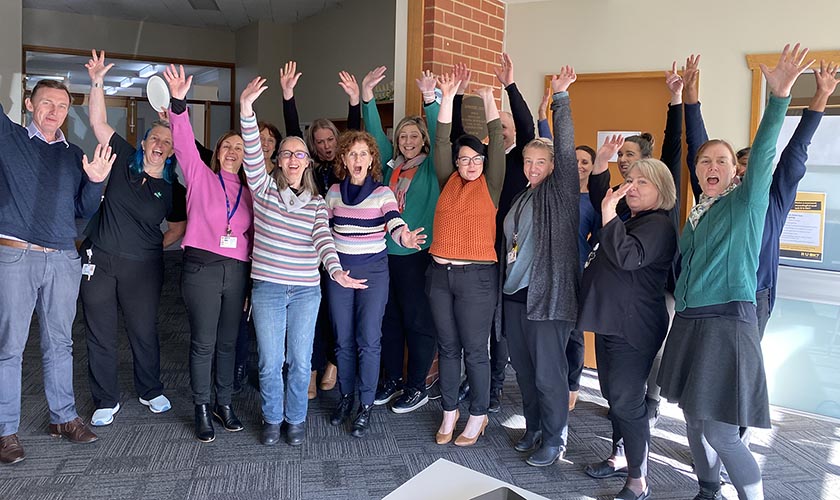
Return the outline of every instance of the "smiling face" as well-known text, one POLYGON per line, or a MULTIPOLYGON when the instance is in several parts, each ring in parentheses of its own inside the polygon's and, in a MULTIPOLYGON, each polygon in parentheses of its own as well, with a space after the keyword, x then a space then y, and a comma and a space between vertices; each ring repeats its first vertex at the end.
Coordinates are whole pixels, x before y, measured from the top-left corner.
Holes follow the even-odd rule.
POLYGON ((217 157, 222 170, 232 173, 237 173, 241 167, 244 157, 244 143, 242 139, 239 135, 232 135, 222 140, 218 148, 217 157))
POLYGON ((643 176, 639 170, 635 168, 631 168, 625 178, 625 183, 631 185, 625 196, 626 202, 631 211, 632 216, 640 212, 657 208, 660 204, 660 196, 659 192, 653 183, 648 179, 643 176))
POLYGON ((700 186, 704 194, 714 197, 719 195, 725 191, 732 182, 736 172, 736 162, 734 157, 730 148, 723 143, 713 143, 701 149, 697 157, 696 170, 700 186))
POLYGON ((590 175, 592 171, 593 167, 592 159, 589 153, 585 151, 581 150, 576 150, 576 155, 579 175, 579 179, 582 181, 587 179, 590 175))
POLYGON ((548 149, 543 147, 533 146, 528 146, 523 151, 523 159, 524 173, 529 183, 531 188, 535 188, 553 171, 554 167, 553 159, 548 149))
POLYGON ((334 161, 337 149, 337 139, 332 130, 325 128, 320 128, 313 133, 313 140, 316 154, 322 161, 334 161))
POLYGON ((305 170, 310 164, 310 159, 308 151, 303 141, 296 137, 289 137, 281 143, 279 158, 279 165, 288 184, 294 189, 299 189, 305 170), (304 156, 302 159, 296 156, 304 156))
POLYGON ((342 155, 342 160, 350 176, 350 183, 356 185, 362 185, 367 177, 372 165, 373 158, 366 142, 362 141, 358 141, 353 143, 347 152, 342 155))
POLYGON ((277 145, 277 141, 268 128, 264 128, 260 133, 260 139, 262 151, 263 152, 266 164, 271 163, 271 158, 275 150, 277 145))
POLYGON ((172 135, 169 128, 161 126, 154 126, 148 133, 146 138, 141 142, 141 146, 144 152, 144 165, 156 169, 163 166, 167 158, 172 155, 173 149, 172 135))
POLYGON ((398 137, 398 145, 400 152, 406 160, 412 159, 421 153, 424 145, 423 137, 419 127, 413 124, 406 124, 400 129, 398 137))
POLYGON ((32 113, 32 120, 39 131, 49 140, 54 140, 57 131, 64 122, 68 113, 70 105, 69 95, 65 90, 46 87, 37 88, 37 92, 25 101, 26 109, 32 113))
POLYGON ((456 161, 459 174, 465 181, 472 181, 477 179, 482 175, 484 164, 484 157, 472 148, 468 146, 462 146, 459 150, 456 161))
POLYGON ((625 175, 631 164, 635 161, 643 158, 639 145, 633 142, 626 141, 619 150, 617 154, 618 160, 618 166, 621 174, 625 175))

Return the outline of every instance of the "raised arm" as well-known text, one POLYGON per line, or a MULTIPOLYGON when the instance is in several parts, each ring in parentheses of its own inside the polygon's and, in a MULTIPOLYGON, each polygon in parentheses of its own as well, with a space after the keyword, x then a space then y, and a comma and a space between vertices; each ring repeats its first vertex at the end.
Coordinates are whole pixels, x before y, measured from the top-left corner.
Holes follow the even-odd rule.
POLYGON ((574 140, 574 128, 572 120, 569 95, 567 91, 569 87, 576 79, 576 74, 572 66, 565 66, 558 75, 553 76, 551 83, 553 95, 552 106, 554 142, 554 168, 549 178, 553 180, 556 186, 563 190, 570 200, 574 199, 576 204, 579 194, 579 181, 574 140))
POLYGON ((387 173, 389 170, 388 164, 393 158, 393 146, 384 131, 381 122, 380 117, 373 94, 373 89, 385 76, 386 66, 380 66, 367 73, 363 80, 361 89, 362 109, 362 116, 365 126, 366 131, 373 135, 377 143, 380 153, 384 177, 388 178, 387 173))
POLYGON ((107 123, 107 113, 105 101, 104 84, 104 77, 114 64, 105 64, 105 53, 103 49, 98 56, 94 48, 91 59, 85 65, 91 80, 91 85, 89 99, 89 123, 99 144, 109 144, 111 137, 114 133, 114 129, 107 123))
POLYGON ((614 156, 624 143, 624 138, 618 133, 607 138, 597 151, 592 173, 588 180, 588 188, 590 201, 596 213, 601 214, 602 202, 610 188, 611 182, 611 175, 609 169, 609 159, 614 156))
POLYGON ((288 61, 280 70, 279 74, 281 87, 283 95, 283 107, 284 123, 287 136, 294 136, 304 138, 303 132, 300 126, 300 121, 294 97, 294 89, 302 73, 296 72, 296 61, 288 61))
POLYGON ((553 137, 548 123, 547 112, 552 93, 550 87, 546 87, 538 112, 538 129, 539 137, 549 139, 553 137))
POLYGON ((684 84, 684 80, 677 72, 676 64, 674 60, 671 71, 665 71, 665 82, 671 95, 668 109, 662 150, 661 161, 668 167, 677 188, 677 202, 675 206, 678 213, 679 210, 679 200, 681 180, 682 156, 682 141, 683 107, 682 96, 684 84))
POLYGON ((466 133, 463 126, 462 117, 462 111, 463 97, 469 84, 471 77, 471 72, 464 63, 459 63, 454 65, 453 70, 453 75, 455 80, 460 81, 453 103, 452 122, 452 126, 449 139, 453 142, 466 133))
POLYGON ((452 143, 450 139, 450 129, 452 125, 453 103, 460 81, 456 80, 453 74, 442 74, 437 79, 442 95, 435 136, 434 160, 435 170, 440 187, 443 188, 453 171, 452 152, 452 143))
POLYGON ((503 53, 501 57, 501 64, 493 70, 507 92, 514 124, 516 131, 516 145, 520 150, 529 142, 535 138, 535 130, 533 117, 523 97, 517 88, 514 77, 514 66, 511 59, 507 53, 503 53))
POLYGON ((346 71, 342 71, 338 74, 340 79, 339 84, 348 96, 349 100, 348 109, 347 124, 348 130, 361 130, 361 121, 360 88, 355 76, 346 71))
POLYGON ((686 60, 683 76, 684 84, 684 101, 687 156, 687 161, 690 177, 690 182, 695 201, 699 201, 699 197, 702 192, 696 172, 696 158, 698 150, 709 138, 703 121, 699 99, 699 73, 700 55, 691 54, 686 60))
MULTIPOLYGON (((425 117, 428 130, 430 137, 435 137, 438 120, 439 106, 436 101, 434 91, 437 81, 435 76, 431 71, 427 70, 422 73, 420 78, 416 79, 416 83, 423 96, 425 117)), ((431 150, 429 154, 434 154, 435 145, 433 141, 430 145, 431 150)))
POLYGON ((248 84, 242 92, 240 98, 240 118, 241 130, 245 149, 243 165, 250 190, 256 194, 263 194, 270 184, 269 177, 266 171, 265 158, 262 150, 256 116, 252 105, 267 88, 265 79, 258 76, 248 84))
POLYGON ((483 87, 477 91, 483 102, 489 136, 488 153, 484 168, 484 174, 486 178, 489 192, 494 204, 498 209, 499 200, 504 183, 506 168, 505 150, 501 124, 494 94, 491 87, 483 87))
POLYGON ((192 82, 192 76, 186 77, 182 65, 177 70, 173 64, 164 70, 164 78, 167 82, 170 90, 171 100, 171 108, 169 114, 172 133, 174 150, 188 187, 192 178, 197 172, 197 168, 206 168, 197 148, 193 129, 187 112, 186 97, 192 82))

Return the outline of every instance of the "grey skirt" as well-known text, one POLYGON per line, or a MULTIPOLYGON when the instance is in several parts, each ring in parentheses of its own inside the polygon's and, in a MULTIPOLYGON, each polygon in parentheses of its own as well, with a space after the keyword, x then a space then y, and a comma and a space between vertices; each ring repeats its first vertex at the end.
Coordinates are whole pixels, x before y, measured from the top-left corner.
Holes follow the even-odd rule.
POLYGON ((757 325, 731 319, 720 318, 688 319, 676 315, 666 341, 658 378, 662 396, 679 405, 685 413, 696 419, 713 420, 745 427, 770 428, 769 402, 762 353, 757 325))

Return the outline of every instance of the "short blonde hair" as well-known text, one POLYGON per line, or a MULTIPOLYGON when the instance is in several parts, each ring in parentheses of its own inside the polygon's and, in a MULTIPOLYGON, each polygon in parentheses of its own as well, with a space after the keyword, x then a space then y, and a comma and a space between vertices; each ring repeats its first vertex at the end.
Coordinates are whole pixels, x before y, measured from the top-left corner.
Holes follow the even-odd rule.
POLYGON ((674 206, 676 202, 676 189, 672 175, 669 169, 662 161, 649 158, 638 160, 631 164, 625 174, 625 176, 637 169, 640 176, 651 182, 657 190, 659 195, 659 202, 655 209, 671 210, 674 206))
POLYGON ((553 163, 554 159, 554 148, 553 141, 549 139, 539 137, 534 139, 527 143, 523 149, 523 153, 527 149, 531 148, 540 149, 547 151, 549 160, 553 163))

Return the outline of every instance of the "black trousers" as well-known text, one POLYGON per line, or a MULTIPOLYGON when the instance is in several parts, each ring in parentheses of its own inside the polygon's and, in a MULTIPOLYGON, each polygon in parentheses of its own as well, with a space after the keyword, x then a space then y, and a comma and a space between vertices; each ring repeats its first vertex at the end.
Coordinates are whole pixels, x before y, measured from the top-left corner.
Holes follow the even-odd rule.
POLYGON ((333 281, 322 266, 320 269, 321 278, 320 282, 321 290, 321 300, 315 327, 312 357, 311 358, 311 371, 323 371, 326 367, 328 362, 337 366, 336 345, 336 335, 333 329, 330 313, 330 305, 328 286, 333 281))
MULTIPOLYGON (((91 280, 83 276, 80 291, 86 329, 91 393, 96 408, 112 408, 120 401, 118 377, 118 307, 122 309, 127 336, 132 350, 134 373, 134 385, 138 396, 144 399, 152 399, 164 393, 160 377, 160 352, 157 328, 157 315, 163 280, 163 258, 146 261, 138 261, 113 256, 85 241, 83 249, 91 248, 93 253, 91 262, 97 266, 91 280)), ((88 259, 83 250, 83 262, 87 263, 88 259)))
POLYGON ((607 399, 609 406, 609 415, 612 425, 613 455, 627 457, 629 476, 633 478, 645 477, 647 473, 647 461, 650 442, 650 429, 645 401, 646 383, 657 349, 642 351, 627 343, 624 337, 596 335, 595 343, 598 374, 602 395, 607 399))
POLYGON ((217 404, 228 405, 231 401, 237 342, 250 273, 250 263, 228 258, 208 265, 191 260, 185 255, 181 285, 191 330, 190 361, 191 386, 194 404, 212 404, 212 390, 215 384, 217 404), (213 374, 215 360, 215 380, 213 374))
POLYGON ((580 380, 584 366, 584 361, 585 349, 583 331, 575 329, 571 332, 565 353, 569 367, 568 379, 569 391, 578 391, 580 387, 580 380))
POLYGON ((510 358, 517 375, 517 380, 523 400, 523 407, 527 431, 542 430, 544 446, 565 446, 568 427, 568 406, 569 402, 568 369, 565 351, 574 323, 560 320, 534 321, 527 319, 526 303, 510 300, 506 295, 503 300, 505 332, 508 342, 510 358))
POLYGON ((491 329, 489 345, 490 349, 491 383, 491 392, 501 391, 503 387, 505 378, 505 370, 509 360, 509 352, 506 337, 502 334, 496 334, 495 323, 491 329))
POLYGON ((436 333, 427 297, 419 291, 425 289, 425 274, 430 262, 428 249, 408 255, 388 255, 388 261, 390 278, 389 293, 382 325, 382 356, 383 380, 395 380, 402 377, 404 354, 407 345, 408 359, 405 386, 409 389, 425 390, 425 381, 434 358, 436 343, 436 333))
POLYGON ((497 299, 498 268, 495 264, 450 265, 431 262, 426 279, 426 288, 437 332, 437 343, 439 355, 440 383, 443 410, 452 412, 458 406, 462 353, 466 369, 467 379, 470 386, 470 414, 476 416, 487 415, 490 393, 490 366, 488 345, 497 299))

